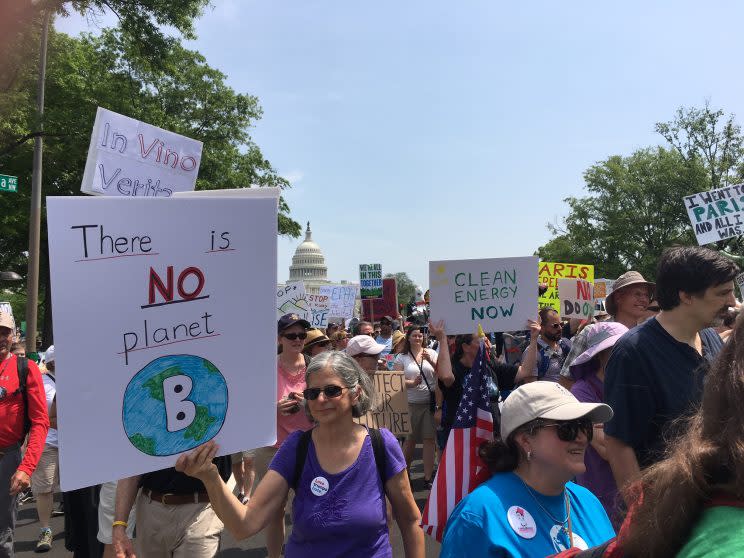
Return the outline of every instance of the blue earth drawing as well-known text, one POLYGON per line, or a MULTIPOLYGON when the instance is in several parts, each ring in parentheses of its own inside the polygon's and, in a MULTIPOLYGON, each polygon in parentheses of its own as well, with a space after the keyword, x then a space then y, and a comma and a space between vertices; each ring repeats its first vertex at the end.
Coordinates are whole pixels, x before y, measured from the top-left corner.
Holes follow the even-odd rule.
POLYGON ((212 439, 220 431, 226 416, 228 404, 228 390, 224 377, 216 366, 202 357, 191 355, 169 355, 152 360, 132 378, 125 391, 123 405, 123 423, 128 439, 139 451, 152 456, 168 456, 189 450, 212 439))

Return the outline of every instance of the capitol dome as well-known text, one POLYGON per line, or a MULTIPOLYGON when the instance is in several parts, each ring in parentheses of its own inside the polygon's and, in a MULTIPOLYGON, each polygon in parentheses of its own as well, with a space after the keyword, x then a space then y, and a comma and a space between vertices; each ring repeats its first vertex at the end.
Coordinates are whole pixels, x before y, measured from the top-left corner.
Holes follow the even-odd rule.
POLYGON ((303 281, 306 286, 306 292, 313 292, 319 289, 319 285, 328 284, 327 273, 327 268, 324 256, 320 247, 313 241, 310 225, 308 221, 304 240, 297 248, 292 259, 292 264, 290 268, 289 281, 303 281))

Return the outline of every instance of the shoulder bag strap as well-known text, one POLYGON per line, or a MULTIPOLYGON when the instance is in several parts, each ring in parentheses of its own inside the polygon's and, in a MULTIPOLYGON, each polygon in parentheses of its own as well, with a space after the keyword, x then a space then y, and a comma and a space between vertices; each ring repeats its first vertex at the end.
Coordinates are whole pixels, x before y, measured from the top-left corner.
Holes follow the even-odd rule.
POLYGON ((419 363, 411 352, 409 350, 409 354, 412 359, 419 369, 420 371, 421 376, 425 383, 427 388, 431 393, 433 391, 432 390, 429 384, 423 371, 423 352, 422 355, 422 362, 420 365, 419 363))
POLYGON ((387 460, 384 442, 381 432, 375 428, 368 428, 371 441, 378 474, 382 482, 383 492, 385 491, 385 480, 386 462, 387 460))
POLYGON ((292 487, 296 493, 304 466, 308 451, 310 441, 311 441, 312 430, 307 430, 301 435, 296 448, 295 465, 292 487))

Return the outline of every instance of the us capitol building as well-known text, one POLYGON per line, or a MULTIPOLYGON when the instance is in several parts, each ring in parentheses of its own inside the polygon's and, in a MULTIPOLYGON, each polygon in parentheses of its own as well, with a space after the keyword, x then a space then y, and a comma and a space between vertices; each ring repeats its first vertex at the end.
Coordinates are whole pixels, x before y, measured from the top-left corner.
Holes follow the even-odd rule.
POLYGON ((312 234, 309 221, 308 221, 304 240, 297 248, 292 259, 292 263, 289 269, 289 277, 288 282, 303 281, 306 293, 311 294, 319 294, 321 285, 326 285, 331 283, 327 277, 327 267, 325 262, 325 258, 319 245, 313 241, 312 234))

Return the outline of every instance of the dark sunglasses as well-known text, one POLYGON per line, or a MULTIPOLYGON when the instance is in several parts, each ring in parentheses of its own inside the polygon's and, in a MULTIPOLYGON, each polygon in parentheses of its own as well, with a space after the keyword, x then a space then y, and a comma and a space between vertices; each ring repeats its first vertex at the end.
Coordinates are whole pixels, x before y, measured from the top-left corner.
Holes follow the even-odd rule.
POLYGON ((563 327, 562 324, 558 323, 556 323, 549 326, 547 326, 555 329, 559 329, 563 327))
POLYGON ((308 388, 303 391, 303 394, 306 400, 316 400, 319 396, 322 391, 326 398, 336 398, 342 395, 343 390, 348 388, 335 385, 329 385, 322 388, 308 388))
POLYGON ((593 438, 593 423, 587 419, 579 419, 577 420, 566 421, 551 423, 542 423, 538 425, 538 428, 542 428, 555 427, 558 437, 561 441, 568 442, 574 441, 578 436, 580 430, 586 435, 588 442, 591 442, 593 438))
POLYGON ((302 340, 306 339, 308 335, 307 332, 302 332, 300 333, 296 333, 282 334, 283 337, 289 340, 291 340, 302 339, 302 340))
POLYGON ((378 357, 378 355, 374 355, 363 353, 355 355, 354 354, 353 358, 372 358, 377 359, 378 357))

